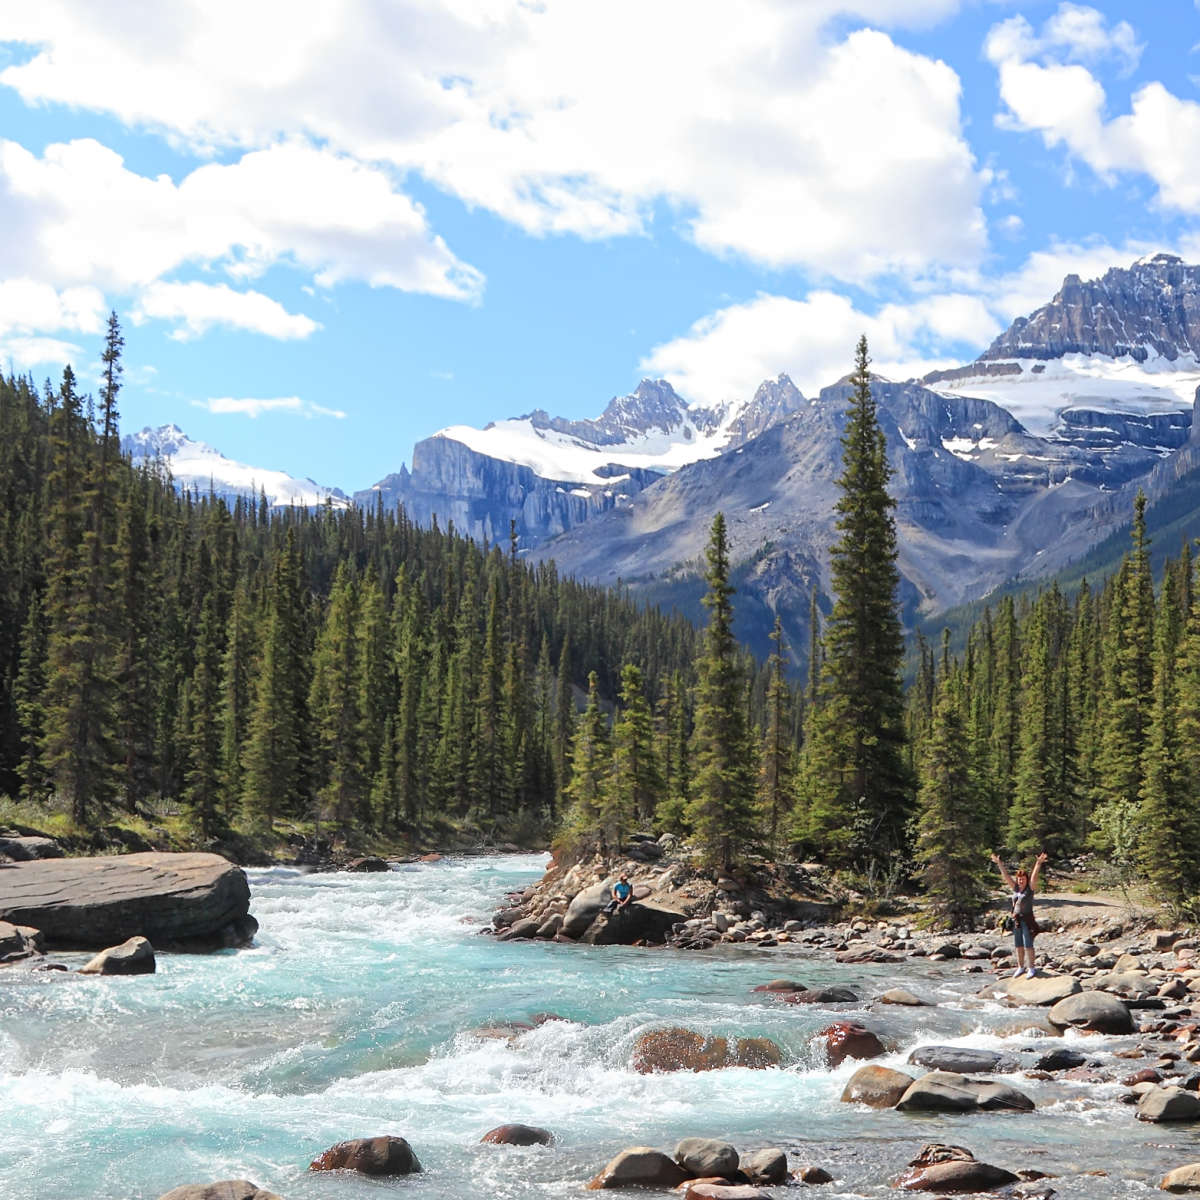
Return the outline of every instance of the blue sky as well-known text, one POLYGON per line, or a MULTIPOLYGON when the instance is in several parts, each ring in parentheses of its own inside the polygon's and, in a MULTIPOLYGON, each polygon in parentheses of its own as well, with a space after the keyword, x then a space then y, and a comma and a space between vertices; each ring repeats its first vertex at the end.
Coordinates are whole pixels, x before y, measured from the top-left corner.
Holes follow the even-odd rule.
POLYGON ((1160 248, 1200 261, 1200 13, 1190 0, 1086 4, 987 0, 356 0, 41 1, 0 11, 0 363, 56 380, 65 360, 93 378, 105 315, 116 308, 127 336, 124 430, 173 422, 232 457, 356 490, 409 462, 413 442, 450 423, 479 423, 540 408, 571 417, 591 416, 644 375, 667 377, 687 399, 709 403, 748 396, 760 380, 786 370, 808 394, 846 370, 858 332, 867 332, 879 371, 899 378, 972 358, 1014 317, 1049 299, 1069 270, 1089 277, 1160 248))

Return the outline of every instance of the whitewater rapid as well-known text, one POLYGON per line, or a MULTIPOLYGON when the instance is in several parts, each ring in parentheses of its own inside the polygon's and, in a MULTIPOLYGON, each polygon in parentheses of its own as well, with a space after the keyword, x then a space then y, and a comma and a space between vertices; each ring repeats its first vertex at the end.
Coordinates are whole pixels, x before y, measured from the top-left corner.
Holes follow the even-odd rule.
MULTIPOLYGON (((156 976, 83 977, 10 968, 0 973, 0 1198, 13 1200, 152 1200, 179 1184, 245 1177, 289 1200, 377 1200, 381 1190, 431 1200, 484 1196, 527 1200, 575 1196, 615 1151, 633 1143, 671 1148, 684 1135, 721 1136, 743 1149, 781 1145, 794 1163, 813 1162, 831 1169, 840 1182, 820 1191, 827 1197, 875 1195, 926 1140, 950 1140, 1010 1169, 1033 1165, 1056 1174, 1059 1196, 1114 1197, 1150 1192, 1163 1170, 1200 1157, 1200 1138, 1186 1129, 1158 1138, 1115 1101, 1120 1086, 1012 1079, 1039 1105, 1037 1113, 915 1117, 837 1102, 855 1063, 830 1072, 819 1059, 812 1035, 833 1019, 861 1018, 897 1049, 884 1062, 902 1069, 909 1050, 931 1041, 1028 1052, 1063 1044, 1037 1027, 1038 1019, 978 998, 981 979, 954 963, 849 968, 793 950, 725 948, 704 954, 501 941, 479 933, 505 892, 537 879, 545 860, 528 855, 444 860, 376 875, 308 874, 281 868, 248 872, 260 933, 254 948, 206 956, 160 955, 156 976), (782 1070, 639 1075, 628 1064, 638 1035, 666 1024, 725 1035, 772 1037, 784 1050, 782 1070), (385 1133, 406 1136, 426 1169, 422 1175, 389 1182, 308 1174, 309 1161, 335 1141, 385 1133), (781 1004, 751 989, 777 976, 857 988, 863 1006, 833 1010, 781 1004), (483 1132, 508 1121, 544 1126, 556 1135, 553 1147, 480 1146, 483 1132), (925 1008, 868 1007, 871 998, 898 981, 937 1005, 925 1008), (493 1036, 504 1021, 525 1023, 545 1012, 557 1017, 509 1039, 493 1036), (1091 1167, 1114 1172, 1108 1179, 1080 1175, 1091 1167)), ((1069 1042, 1103 1058, 1126 1041, 1072 1037, 1069 1042)))

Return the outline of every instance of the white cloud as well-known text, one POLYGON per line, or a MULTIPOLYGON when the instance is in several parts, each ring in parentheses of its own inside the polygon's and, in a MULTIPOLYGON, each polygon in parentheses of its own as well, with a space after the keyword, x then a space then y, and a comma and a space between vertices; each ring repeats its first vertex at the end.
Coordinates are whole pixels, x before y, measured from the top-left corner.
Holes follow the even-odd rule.
MULTIPOLYGON (((106 111, 201 147, 265 147, 296 137, 315 140, 360 162, 391 162, 532 233, 600 237, 641 232, 662 205, 704 249, 773 265, 803 265, 843 279, 978 259, 986 240, 979 202, 981 180, 961 129, 959 79, 948 65, 902 49, 883 32, 860 31, 833 42, 826 27, 835 16, 888 25, 928 25, 958 8, 956 0, 745 0, 733 20, 724 0, 557 0, 532 5, 521 0, 350 0, 334 5, 322 0, 183 0, 154 7, 118 0, 100 9, 63 0, 43 0, 0 15, 0 36, 32 47, 29 60, 0 71, 0 79, 30 103, 53 102, 106 111)), ((349 209, 332 204, 320 227, 330 265, 321 278, 364 277, 395 287, 387 263, 373 270, 381 240, 337 223, 349 209)), ((479 281, 421 226, 424 273, 405 262, 402 286, 460 297, 477 295, 479 281)), ((281 232, 260 206, 254 213, 268 235, 245 248, 250 265, 257 245, 274 255, 281 232)), ((283 208, 310 200, 303 188, 282 190, 283 208)), ((289 250, 303 261, 306 238, 293 238, 289 250)), ((276 158, 270 173, 283 174, 288 164, 276 158)))
POLYGON ((0 362, 19 370, 44 365, 64 365, 76 361, 81 353, 81 347, 55 338, 36 336, 2 336, 0 340, 0 362))
POLYGON ((67 331, 94 334, 102 331, 108 310, 102 294, 93 287, 72 287, 60 291, 48 284, 26 277, 0 279, 0 334, 67 331))
POLYGON ((889 304, 873 315, 857 310, 848 298, 828 291, 816 291, 800 299, 765 294, 748 303, 731 306, 698 320, 685 335, 656 348, 641 364, 642 369, 667 378, 687 399, 712 404, 750 396, 761 381, 786 371, 805 395, 812 396, 851 370, 854 347, 860 334, 867 334, 875 371, 888 378, 905 379, 963 361, 950 353, 953 346, 986 344, 1002 327, 979 297, 949 294, 927 297, 910 304, 889 304))
POLYGON ((1103 85, 1082 62, 1107 43, 1110 51, 1128 57, 1132 31, 1122 32, 1123 23, 1108 29, 1088 18, 1090 35, 1075 29, 1075 41, 1046 34, 1036 37, 1025 18, 1015 17, 994 26, 985 43, 985 54, 999 71, 1000 93, 1007 110, 998 119, 1009 128, 1040 133, 1047 147, 1062 146, 1109 182, 1120 172, 1136 172, 1148 176, 1158 188, 1158 200, 1163 206, 1189 212, 1200 212, 1200 104, 1178 98, 1157 81, 1146 84, 1132 94, 1130 113, 1106 120, 1107 97, 1103 85), (1081 46, 1090 50, 1087 56, 1078 51, 1081 46))
POLYGON ((310 146, 290 142, 245 155, 232 164, 206 164, 176 184, 166 175, 150 178, 129 170, 120 155, 90 138, 50 145, 40 158, 13 141, 0 141, 0 223, 8 234, 0 245, 0 275, 37 275, 55 284, 87 284, 124 291, 147 286, 185 265, 215 266, 237 277, 254 277, 280 262, 307 269, 324 287, 347 279, 460 299, 475 299, 483 282, 478 272, 456 259, 441 239, 431 234, 421 208, 394 188, 386 172, 310 146))
POLYGON ((136 325, 153 318, 180 322, 170 336, 176 340, 185 341, 202 335, 215 326, 253 332, 281 340, 304 339, 322 326, 303 314, 291 314, 277 301, 257 291, 239 292, 224 284, 212 285, 199 282, 179 283, 155 282, 142 292, 133 309, 132 318, 136 325))
POLYGON ((242 415, 254 419, 269 413, 286 413, 310 418, 322 416, 344 419, 347 414, 343 411, 322 406, 295 396, 270 398, 240 398, 228 397, 212 398, 201 401, 193 401, 193 405, 218 415, 242 415))

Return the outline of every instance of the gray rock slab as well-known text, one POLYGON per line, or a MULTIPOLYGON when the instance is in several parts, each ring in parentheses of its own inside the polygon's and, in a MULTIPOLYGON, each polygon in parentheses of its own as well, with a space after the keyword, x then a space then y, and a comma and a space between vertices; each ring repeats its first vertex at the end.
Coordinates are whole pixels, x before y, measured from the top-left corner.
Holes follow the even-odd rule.
POLYGON ((213 938, 248 917, 249 889, 245 873, 219 855, 204 853, 177 854, 146 852, 120 856, 50 859, 0 865, 0 920, 41 929, 48 943, 65 948, 104 948, 140 934, 160 948, 197 939, 213 938))

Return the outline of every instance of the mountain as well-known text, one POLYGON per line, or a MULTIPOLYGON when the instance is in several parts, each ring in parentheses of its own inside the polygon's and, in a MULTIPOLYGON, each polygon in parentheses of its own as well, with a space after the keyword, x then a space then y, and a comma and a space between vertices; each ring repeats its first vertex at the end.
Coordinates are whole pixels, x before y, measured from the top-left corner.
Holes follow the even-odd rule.
POLYGON ((665 474, 739 446, 806 402, 787 375, 761 385, 750 400, 714 408, 688 405, 666 381, 643 380, 632 393, 611 399, 598 419, 568 420, 537 410, 520 417, 493 422, 482 429, 452 425, 415 445, 411 471, 403 468, 353 497, 359 505, 403 503, 412 519, 426 526, 435 517, 476 538, 506 539, 513 521, 521 544, 527 548, 622 505, 665 474))
POLYGON ((122 438, 120 449, 136 463, 159 462, 169 471, 177 488, 203 494, 214 493, 231 503, 241 496, 256 501, 263 492, 272 507, 314 507, 329 502, 339 508, 349 507, 350 501, 340 489, 322 486, 309 479, 298 479, 281 471, 245 465, 228 458, 212 447, 188 437, 177 425, 170 424, 153 429, 146 427, 139 432, 122 438))

